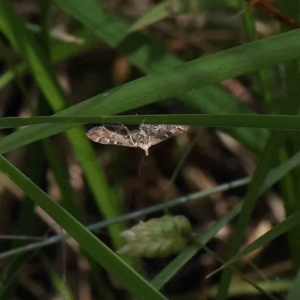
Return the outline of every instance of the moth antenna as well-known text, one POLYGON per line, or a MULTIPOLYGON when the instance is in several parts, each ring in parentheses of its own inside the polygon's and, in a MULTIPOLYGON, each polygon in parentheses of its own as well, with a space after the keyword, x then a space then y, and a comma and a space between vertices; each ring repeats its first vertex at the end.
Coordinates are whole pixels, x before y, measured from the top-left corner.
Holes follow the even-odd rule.
POLYGON ((145 125, 144 121, 145 123, 145 117, 142 122, 139 126, 139 130, 140 129, 145 125))

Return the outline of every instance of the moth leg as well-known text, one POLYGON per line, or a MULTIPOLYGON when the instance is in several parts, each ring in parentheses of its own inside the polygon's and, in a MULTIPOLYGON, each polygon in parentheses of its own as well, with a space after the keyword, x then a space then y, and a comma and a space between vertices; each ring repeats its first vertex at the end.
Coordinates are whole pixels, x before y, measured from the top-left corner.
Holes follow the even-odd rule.
POLYGON ((122 128, 126 131, 129 136, 131 132, 130 131, 125 125, 119 122, 118 122, 122 128))
POLYGON ((106 132, 111 133, 111 131, 104 126, 101 126, 106 132))
POLYGON ((123 124, 119 122, 120 126, 126 131, 129 138, 132 144, 136 147, 136 143, 133 138, 132 135, 131 131, 123 124))
POLYGON ((137 144, 133 138, 131 133, 129 130, 128 134, 128 138, 129 136, 130 140, 135 147, 137 146, 137 144))

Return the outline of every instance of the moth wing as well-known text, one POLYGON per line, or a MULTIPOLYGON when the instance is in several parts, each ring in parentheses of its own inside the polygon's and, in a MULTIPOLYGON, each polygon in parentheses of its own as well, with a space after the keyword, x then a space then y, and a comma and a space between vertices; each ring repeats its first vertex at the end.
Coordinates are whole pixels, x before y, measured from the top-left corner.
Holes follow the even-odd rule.
POLYGON ((169 138, 158 139, 160 138, 150 137, 151 146, 153 146, 167 139, 169 138))
MULTIPOLYGON (((149 125, 151 126, 146 129, 147 134, 150 136, 151 144, 151 145, 155 145, 170 138, 181 134, 187 131, 188 127, 189 126, 171 125, 149 125)), ((143 130, 145 130, 144 127, 143 130)))
POLYGON ((105 126, 101 126, 108 130, 114 133, 117 133, 125 136, 127 135, 129 131, 127 127, 123 125, 107 125, 104 127, 105 126))
POLYGON ((132 142, 128 135, 124 135, 116 133, 114 137, 114 139, 113 143, 110 144, 115 145, 117 145, 127 147, 136 147, 132 142))
POLYGON ((98 126, 100 127, 94 127, 87 132, 87 137, 94 141, 94 142, 107 145, 116 145, 128 147, 135 147, 132 143, 132 142, 128 137, 127 135, 120 134, 120 133, 109 130, 102 126, 98 126))
POLYGON ((159 138, 167 138, 178 135, 187 131, 188 127, 189 126, 177 125, 152 125, 142 124, 140 127, 141 131, 142 130, 150 136, 155 136, 159 138))

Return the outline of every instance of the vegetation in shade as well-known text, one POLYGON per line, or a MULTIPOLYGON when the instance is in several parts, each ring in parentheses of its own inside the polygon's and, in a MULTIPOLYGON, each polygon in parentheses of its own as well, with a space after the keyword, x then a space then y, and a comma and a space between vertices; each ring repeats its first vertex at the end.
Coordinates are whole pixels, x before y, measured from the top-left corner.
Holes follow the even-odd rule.
MULTIPOLYGON (((12 5, 7 1, 3 1, 2 5, 3 9, 1 10, 0 19, 2 15, 2 21, 0 25, 4 33, 10 40, 15 49, 24 59, 31 69, 35 79, 53 111, 58 111, 67 106, 67 98, 57 80, 52 69, 50 60, 47 60, 47 56, 42 51, 28 31, 18 16, 14 13, 12 5), (18 38, 20 36, 23 38, 18 38)), ((104 176, 103 171, 97 163, 96 157, 91 146, 86 140, 82 129, 78 128, 67 133, 67 135, 72 145, 77 158, 82 164, 82 168, 95 198, 96 203, 100 211, 108 218, 114 217, 116 213, 110 204, 109 188, 104 176), (88 155, 90 161, 86 162, 85 159, 88 155)), ((122 225, 110 227, 110 231, 116 246, 118 246, 117 237, 122 230, 122 225)))
MULTIPOLYGON (((4 103, 0 127, 3 133, 0 143, 1 192, 13 193, 4 201, 23 200, 18 216, 4 216, 12 225, 17 218, 16 226, 7 232, 26 236, 45 233, 56 228, 48 217, 78 243, 79 247, 66 243, 78 260, 89 264, 91 270, 85 282, 91 297, 93 293, 117 300, 124 288, 135 299, 165 299, 171 295, 180 295, 173 283, 180 272, 190 282, 188 267, 200 272, 194 260, 203 261, 203 255, 212 255, 213 259, 201 268, 212 273, 198 297, 212 295, 218 299, 241 295, 233 276, 239 276, 255 289, 243 288, 245 295, 260 293, 271 299, 284 295, 290 300, 298 299, 299 265, 299 175, 299 129, 300 29, 289 30, 289 20, 298 20, 300 9, 299 1, 292 0, 293 9, 281 0, 269 4, 273 10, 268 19, 251 8, 246 1, 199 1, 196 6, 184 1, 164 1, 153 4, 145 15, 123 17, 130 9, 130 4, 123 10, 108 0, 100 4, 92 0, 39 1, 39 26, 31 23, 10 0, 0 0, 0 31, 4 38, 0 43, 1 59, 6 67, 0 78, 0 88, 7 89, 14 80, 19 86, 12 86, 13 93, 20 93, 20 108, 7 109, 4 103), (174 124, 191 125, 190 132, 151 148, 150 156, 143 160, 141 151, 101 145, 95 150, 85 134, 83 125, 93 123, 114 124, 174 124), (277 264, 282 258, 274 243, 287 236, 288 241, 283 258, 293 261, 288 273, 271 274, 267 277, 283 276, 277 285, 272 278, 248 276, 248 267, 239 271, 238 261, 246 260, 253 254, 256 272, 265 267, 264 260, 269 246, 275 253, 270 262, 277 264), (85 80, 83 62, 75 55, 100 59, 101 79, 85 80), (159 226, 152 220, 136 225, 137 220, 125 223, 144 214, 157 213, 163 210, 174 216, 149 216, 169 221, 159 226), (57 32, 51 26, 58 14, 68 20, 72 32, 57 32), (137 263, 115 253, 116 248, 122 248, 121 253, 151 257, 153 264, 137 263), (234 20, 240 17, 247 42, 227 39, 233 31, 238 33, 234 20), (258 29, 259 21, 274 31, 272 22, 280 20, 281 29, 266 38, 258 29), (98 228, 107 229, 96 237, 85 224, 103 219, 98 228), (209 40, 218 26, 227 30, 226 39, 209 40), (216 194, 202 203, 186 203, 199 197, 199 190, 207 188, 211 193, 204 191, 200 195, 216 194), (178 256, 156 263, 153 253, 167 256, 179 252, 178 256), (260 227, 261 219, 267 223, 265 232, 258 237, 253 228, 260 227), (280 206, 278 198, 284 203, 286 219, 275 210, 280 206), (215 236, 226 241, 222 244, 206 246, 215 236), (129 243, 126 247, 119 235, 127 226, 133 228, 122 233, 129 243), (156 245, 156 236, 163 237, 164 251, 156 245), (186 27, 176 22, 187 15, 190 19, 186 27), (250 174, 242 183, 231 182, 232 178, 239 178, 250 174), (237 98, 248 95, 249 107, 237 98), (38 221, 41 226, 34 226, 35 214, 44 219, 38 221), (183 214, 184 226, 170 220, 176 220, 183 214), (222 271, 218 286, 213 274, 222 271), (196 19, 204 22, 199 35, 196 19), (17 190, 5 181, 7 177, 17 186, 17 190), (225 193, 221 194, 223 182, 228 182, 225 193), (151 230, 144 230, 147 224, 156 224, 151 230), (190 222, 194 230, 190 245, 190 222), (224 253, 225 243, 228 250, 221 260, 219 253, 224 253), (229 6, 235 15, 226 15, 229 6), (182 31, 178 36, 174 23, 182 31), (81 88, 81 81, 90 83, 81 88), (175 205, 184 204, 180 211, 175 205), (27 161, 25 168, 19 160, 27 161), (223 19, 216 17, 220 11, 223 19), (81 101, 72 101, 73 96, 81 101), (179 198, 172 202, 168 198, 179 198), (187 140, 196 137, 192 143, 187 140), (230 237, 223 234, 230 231, 230 237)), ((17 297, 22 282, 17 276, 37 259, 55 294, 76 299, 75 287, 61 279, 48 254, 35 255, 46 241, 30 244, 19 241, 3 245, 0 259, 15 257, 6 267, 0 291, 1 298, 17 297)), ((132 138, 124 128, 115 136, 132 138)), ((67 258, 63 256, 64 272, 68 274, 67 258)), ((52 243, 65 239, 64 235, 54 238, 52 243)), ((186 290, 183 279, 181 289, 186 290)))

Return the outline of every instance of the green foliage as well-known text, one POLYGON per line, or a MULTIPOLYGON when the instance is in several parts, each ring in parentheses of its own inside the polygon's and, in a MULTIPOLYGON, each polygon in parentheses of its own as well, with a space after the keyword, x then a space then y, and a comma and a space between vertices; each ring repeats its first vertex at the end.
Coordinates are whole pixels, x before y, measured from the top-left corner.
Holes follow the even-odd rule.
MULTIPOLYGON (((249 38, 249 43, 187 62, 181 60, 136 31, 170 15, 167 10, 170 1, 163 2, 132 25, 93 0, 61 0, 56 3, 73 19, 80 22, 83 27, 76 35, 85 39, 85 44, 72 46, 64 42, 56 42, 52 48, 48 47, 50 37, 50 9, 45 3, 40 45, 18 15, 9 0, 0 0, 0 29, 21 61, 0 77, 0 87, 4 87, 13 79, 20 78, 26 73, 31 74, 54 115, 29 118, 1 118, 0 129, 29 126, 0 139, 0 153, 4 154, 61 132, 65 133, 80 164, 99 211, 107 220, 123 213, 115 200, 123 193, 113 189, 98 162, 94 151, 81 126, 88 123, 161 124, 182 124, 207 127, 216 127, 228 133, 258 156, 258 165, 249 185, 244 201, 236 206, 181 253, 150 283, 98 239, 78 221, 83 219, 75 203, 67 172, 63 168, 49 139, 44 141, 45 153, 63 197, 62 207, 49 197, 40 187, 41 176, 37 176, 35 181, 30 179, 4 157, 0 155, 0 169, 27 195, 25 210, 29 198, 57 222, 80 246, 94 261, 105 269, 127 290, 137 299, 165 299, 159 290, 228 223, 237 217, 237 221, 229 249, 228 260, 218 269, 223 271, 216 299, 223 299, 227 297, 233 271, 232 265, 239 259, 269 243, 280 235, 288 232, 295 271, 299 268, 299 192, 299 171, 289 172, 300 164, 298 133, 300 127, 299 106, 299 82, 300 30, 289 31, 267 38, 257 40, 253 13, 246 10, 245 23, 249 38), (125 56, 137 67, 148 75, 114 88, 72 106, 68 106, 69 99, 60 85, 51 64, 64 61, 76 54, 91 48, 100 40, 125 56), (245 248, 240 251, 245 233, 258 197, 280 179, 288 217, 245 248), (264 97, 265 115, 256 114, 218 86, 224 80, 254 72, 258 74, 258 92, 264 97), (115 115, 172 97, 176 98, 185 109, 184 114, 175 114, 138 116, 130 115, 115 115), (285 98, 282 104, 274 100, 275 95, 273 74, 269 69, 275 65, 284 68, 285 98), (283 115, 270 115, 279 110, 283 115)), ((1 295, 11 295, 10 285, 16 272, 28 258, 24 256, 13 262, 1 291, 1 295)), ((114 246, 120 246, 118 235, 124 228, 124 224, 119 223, 108 228, 114 246)), ((288 295, 289 300, 298 299, 299 271, 288 295)), ((49 265, 47 269, 58 289, 67 290, 49 265)), ((29 218, 34 206, 30 205, 29 212, 21 214, 24 219, 19 227, 29 218)), ((292 14, 283 4, 282 10, 292 14)), ((40 166, 36 166, 37 173, 41 171, 40 166)), ((176 6, 177 13, 183 9, 176 6)), ((42 158, 39 153, 37 162, 42 158)))

